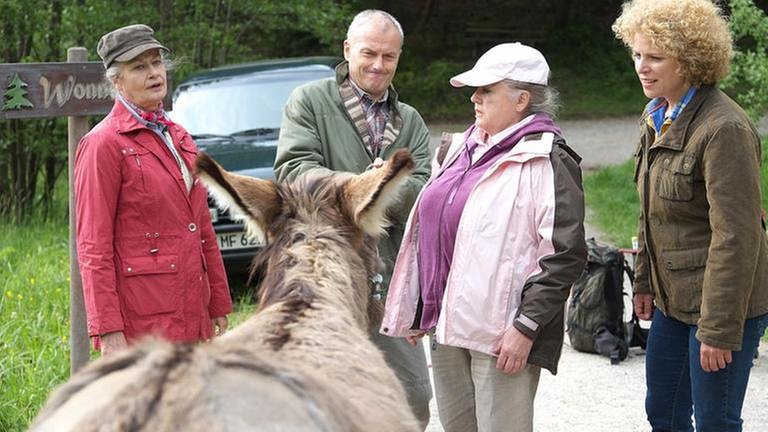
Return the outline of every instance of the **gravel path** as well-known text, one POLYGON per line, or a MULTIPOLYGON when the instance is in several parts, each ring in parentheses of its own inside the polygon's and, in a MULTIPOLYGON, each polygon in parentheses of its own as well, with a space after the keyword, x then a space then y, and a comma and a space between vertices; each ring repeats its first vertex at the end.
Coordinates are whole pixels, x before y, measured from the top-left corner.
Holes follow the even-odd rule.
MULTIPOLYGON (((543 370, 535 403, 534 427, 536 432, 631 432, 648 431, 644 410, 645 385, 644 380, 644 351, 633 347, 627 360, 613 367, 605 356, 577 352, 567 345, 567 335, 557 377, 543 370)), ((559 122, 568 144, 583 157, 582 167, 586 170, 623 162, 630 158, 638 136, 638 122, 633 116, 607 119, 583 120, 568 120, 559 122)), ((744 432, 759 432, 768 431, 768 343, 763 342, 751 376, 743 410, 744 432)), ((430 129, 435 146, 442 131, 458 132, 464 130, 466 125, 446 124, 431 124, 430 129)), ((433 416, 425 432, 442 432, 433 397, 432 406, 433 416)), ((768 135, 768 120, 764 119, 759 126, 762 136, 768 135)), ((600 233, 587 223, 587 236, 601 237, 600 233)))

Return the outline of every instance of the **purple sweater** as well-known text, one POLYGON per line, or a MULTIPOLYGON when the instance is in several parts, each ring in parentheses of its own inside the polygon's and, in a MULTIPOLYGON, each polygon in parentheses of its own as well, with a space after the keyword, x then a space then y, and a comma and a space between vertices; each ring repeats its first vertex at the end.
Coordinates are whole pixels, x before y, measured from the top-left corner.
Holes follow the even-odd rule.
POLYGON ((456 234, 463 209, 471 192, 482 176, 494 163, 511 149, 525 136, 545 132, 561 135, 560 130, 547 115, 537 114, 531 121, 512 133, 502 141, 491 148, 475 163, 471 163, 471 156, 477 144, 472 137, 471 131, 458 156, 434 179, 428 184, 423 192, 418 205, 418 260, 420 272, 419 277, 421 293, 421 320, 414 323, 414 328, 427 330, 436 326, 441 307, 443 295, 454 252, 456 234))

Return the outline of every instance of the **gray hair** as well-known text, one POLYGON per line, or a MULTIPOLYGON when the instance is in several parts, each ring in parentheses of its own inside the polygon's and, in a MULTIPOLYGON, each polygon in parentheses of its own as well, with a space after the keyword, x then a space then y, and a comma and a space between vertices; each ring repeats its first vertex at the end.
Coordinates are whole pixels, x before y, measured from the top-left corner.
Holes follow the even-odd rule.
POLYGON ((517 93, 514 91, 527 91, 530 95, 530 101, 528 107, 528 114, 544 113, 554 119, 560 107, 559 95, 556 89, 550 86, 529 83, 506 79, 502 81, 511 91, 511 96, 517 93))
POLYGON ((375 9, 369 9, 360 12, 354 17, 348 29, 346 36, 347 40, 351 40, 352 37, 360 28, 371 20, 378 17, 387 19, 395 28, 399 33, 402 41, 404 38, 404 33, 401 25, 394 16, 384 11, 375 9))
MULTIPOLYGON (((123 65, 127 62, 121 62, 115 61, 112 65, 105 70, 105 78, 111 89, 112 96, 117 97, 117 90, 114 84, 115 80, 121 75, 123 65)), ((167 71, 173 70, 180 62, 174 59, 171 59, 166 51, 161 49, 160 51, 160 55, 167 71)))

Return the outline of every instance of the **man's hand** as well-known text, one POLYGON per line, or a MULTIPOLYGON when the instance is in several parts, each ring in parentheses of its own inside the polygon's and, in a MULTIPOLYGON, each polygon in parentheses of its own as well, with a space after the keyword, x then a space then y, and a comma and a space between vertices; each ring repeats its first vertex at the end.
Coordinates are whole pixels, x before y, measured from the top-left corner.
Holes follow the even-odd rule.
POLYGON ((382 158, 378 157, 373 160, 373 161, 367 168, 367 170, 378 168, 382 167, 383 166, 385 162, 382 158))
POLYGON ((700 353, 700 361, 702 369, 707 372, 715 372, 726 367, 730 363, 732 362, 732 351, 724 349, 717 348, 701 342, 700 353))
POLYGON ((496 368, 506 373, 513 374, 525 368, 529 354, 534 341, 512 326, 504 334, 501 339, 496 342, 493 350, 498 356, 496 368))
POLYGON ((419 330, 412 334, 405 337, 406 341, 412 346, 416 346, 419 340, 426 335, 427 331, 419 330))
POLYGON ((634 310, 636 315, 643 320, 651 320, 654 306, 653 305, 653 301, 654 297, 653 294, 649 294, 635 294, 633 297, 634 310))
POLYGON ((107 357, 127 348, 128 344, 122 331, 117 331, 100 335, 101 353, 102 357, 107 357))
POLYGON ((228 319, 226 315, 221 317, 214 318, 210 321, 212 321, 212 327, 214 336, 217 337, 223 335, 227 331, 228 325, 228 319))

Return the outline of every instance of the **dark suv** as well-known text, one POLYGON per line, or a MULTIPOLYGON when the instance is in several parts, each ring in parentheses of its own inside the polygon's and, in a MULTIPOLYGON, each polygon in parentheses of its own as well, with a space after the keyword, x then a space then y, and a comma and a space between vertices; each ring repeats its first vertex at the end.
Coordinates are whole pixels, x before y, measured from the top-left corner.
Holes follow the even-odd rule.
MULTIPOLYGON (((334 76, 334 68, 341 60, 334 57, 308 57, 302 58, 262 61, 211 69, 192 76, 179 84, 173 94, 173 109, 170 116, 190 132, 201 151, 208 153, 226 169, 240 174, 267 179, 274 179, 273 167, 283 108, 292 90, 299 85, 312 81, 334 76)), ((211 215, 221 251, 228 270, 241 270, 250 261, 257 249, 263 246, 257 240, 246 237, 242 223, 231 221, 226 212, 218 211, 211 202, 211 215)))

